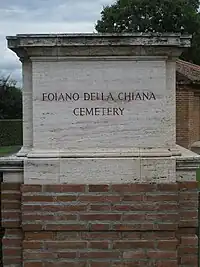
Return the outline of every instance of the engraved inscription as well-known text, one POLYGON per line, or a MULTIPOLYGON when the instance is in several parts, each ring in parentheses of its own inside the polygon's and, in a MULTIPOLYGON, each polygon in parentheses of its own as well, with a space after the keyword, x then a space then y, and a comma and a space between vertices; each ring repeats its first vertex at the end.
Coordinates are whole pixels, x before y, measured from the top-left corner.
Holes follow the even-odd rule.
POLYGON ((76 108, 73 110, 73 114, 76 116, 116 116, 114 115, 120 116, 124 115, 124 108, 103 108, 97 107, 95 108, 76 108))
MULTIPOLYGON (((113 93, 109 92, 105 94, 106 93, 100 92, 82 92, 84 93, 70 92, 71 93, 64 92, 42 93, 42 101, 55 102, 67 102, 88 101, 106 101, 109 103, 114 102, 118 103, 122 103, 134 101, 153 101, 157 99, 154 93, 149 91, 136 91, 134 92, 125 92, 113 93)), ((123 116, 125 109, 121 107, 115 108, 117 107, 98 107, 93 108, 89 108, 77 107, 72 110, 73 116, 123 116)))

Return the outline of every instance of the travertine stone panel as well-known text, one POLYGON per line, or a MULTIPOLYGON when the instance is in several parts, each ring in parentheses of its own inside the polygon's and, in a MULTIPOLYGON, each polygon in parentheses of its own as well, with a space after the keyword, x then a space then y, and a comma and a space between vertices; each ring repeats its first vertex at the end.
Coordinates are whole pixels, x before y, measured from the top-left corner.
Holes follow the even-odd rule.
POLYGON ((23 183, 24 179, 22 170, 21 172, 19 171, 9 172, 8 170, 6 173, 6 170, 3 174, 3 182, 6 183, 23 183))
POLYGON ((192 169, 186 170, 177 170, 176 175, 176 180, 181 182, 186 181, 196 181, 197 179, 197 166, 196 169, 190 170, 192 169))
POLYGON ((51 184, 55 183, 59 183, 60 168, 60 164, 59 159, 25 159, 24 162, 24 182, 28 184, 46 184, 50 183, 51 184))
POLYGON ((33 127, 34 149, 61 149, 82 151, 88 149, 96 151, 106 149, 138 147, 172 147, 175 145, 174 126, 174 119, 171 113, 174 107, 174 100, 166 86, 167 76, 166 63, 164 59, 152 60, 133 61, 128 60, 116 61, 110 60, 104 61, 100 60, 84 61, 59 61, 33 62, 33 127), (49 101, 48 96, 49 93, 77 93, 81 98, 76 101, 49 101), (125 93, 141 93, 149 91, 155 95, 156 99, 125 101, 125 93), (100 107, 99 115, 93 116, 89 115, 85 116, 85 110, 100 107), (84 93, 95 93, 93 101, 84 101, 84 93), (102 108, 110 108, 111 115, 103 114, 102 108), (103 93, 104 99, 97 100, 96 92, 103 93), (76 116, 81 114, 80 108, 83 108, 82 116, 76 116), (121 93, 121 99, 117 98, 119 93, 121 93), (113 108, 117 112, 113 116, 113 108), (110 92, 113 98, 108 98, 110 92))
POLYGON ((175 182, 176 180, 176 162, 175 158, 141 158, 141 182, 149 182, 162 183, 166 183, 175 182))
POLYGON ((57 184, 55 183, 64 184, 76 184, 80 183, 93 184, 118 183, 120 184, 127 183, 153 183, 151 182, 160 183, 176 182, 175 167, 176 163, 174 158, 125 158, 73 158, 41 159, 31 159, 25 160, 25 184, 57 184))
POLYGON ((109 158, 99 159, 84 158, 80 159, 61 159, 60 164, 60 184, 67 183, 74 183, 76 184, 81 182, 87 184, 91 183, 92 184, 102 184, 109 183, 114 181, 119 184, 135 182, 139 182, 140 178, 140 159, 126 158, 109 158))

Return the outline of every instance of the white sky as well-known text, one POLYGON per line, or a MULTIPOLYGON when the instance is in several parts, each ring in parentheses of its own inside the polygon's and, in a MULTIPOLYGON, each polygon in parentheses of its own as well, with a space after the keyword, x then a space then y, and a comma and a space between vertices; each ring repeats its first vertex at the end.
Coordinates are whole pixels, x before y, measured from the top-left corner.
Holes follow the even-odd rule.
POLYGON ((16 55, 7 48, 6 36, 20 34, 43 33, 52 33, 93 32, 95 23, 100 17, 100 13, 104 5, 110 4, 116 1, 113 0, 0 0, 0 77, 4 75, 11 75, 11 77, 21 83, 21 65, 16 55))

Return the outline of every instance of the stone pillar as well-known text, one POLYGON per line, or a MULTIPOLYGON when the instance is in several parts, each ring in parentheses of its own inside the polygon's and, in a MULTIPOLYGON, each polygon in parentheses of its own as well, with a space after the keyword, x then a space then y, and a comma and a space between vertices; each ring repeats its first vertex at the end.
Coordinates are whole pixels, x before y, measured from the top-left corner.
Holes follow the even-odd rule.
MULTIPOLYGON (((28 152, 22 160, 24 174, 18 188, 9 184, 14 179, 10 173, 4 174, 2 197, 4 202, 9 204, 6 211, 2 208, 2 219, 6 230, 3 245, 4 267, 12 267, 16 256, 16 267, 136 267, 197 267, 198 253, 197 249, 198 195, 195 172, 200 162, 199 156, 176 145, 175 98, 175 61, 184 48, 190 46, 190 37, 171 34, 159 35, 137 34, 108 35, 90 34, 86 35, 65 34, 61 35, 19 35, 8 38, 8 46, 20 56, 24 54, 31 59, 32 64, 24 62, 24 81, 33 93, 26 94, 28 101, 23 112, 27 112, 24 142, 28 152), (17 255, 8 256, 8 251, 14 249, 14 238, 18 244, 17 255), (17 202, 16 210, 9 201, 17 202), (14 216, 12 220, 7 219, 10 213, 14 216)), ((11 164, 20 159, 16 157, 11 164)), ((0 161, 0 166, 7 160, 0 161)))

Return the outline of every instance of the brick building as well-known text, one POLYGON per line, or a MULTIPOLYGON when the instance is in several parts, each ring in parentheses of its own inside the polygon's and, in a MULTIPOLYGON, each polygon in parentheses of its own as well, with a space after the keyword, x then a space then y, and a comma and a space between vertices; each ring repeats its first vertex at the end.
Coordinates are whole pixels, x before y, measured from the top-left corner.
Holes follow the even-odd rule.
POLYGON ((176 99, 177 109, 176 107, 177 126, 176 130, 177 134, 177 144, 189 149, 193 150, 195 152, 200 153, 200 66, 195 65, 178 59, 177 64, 177 72, 176 74, 177 78, 176 99))

